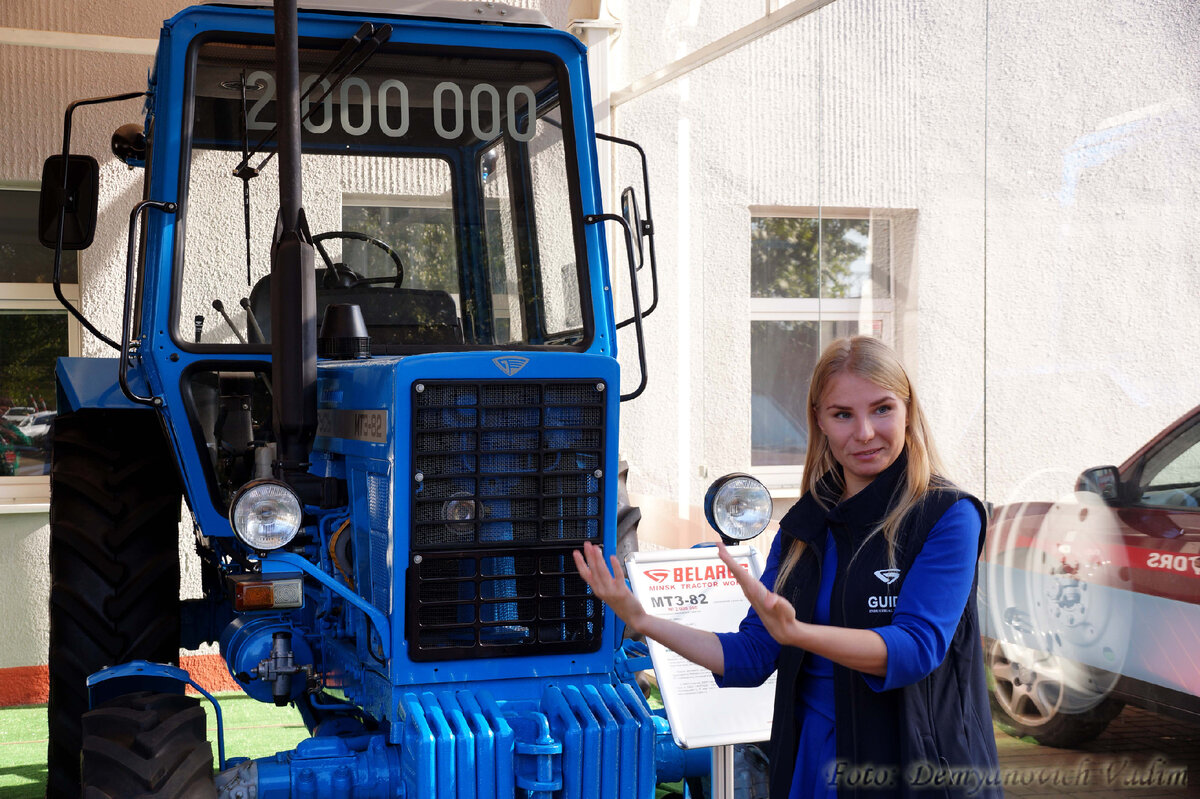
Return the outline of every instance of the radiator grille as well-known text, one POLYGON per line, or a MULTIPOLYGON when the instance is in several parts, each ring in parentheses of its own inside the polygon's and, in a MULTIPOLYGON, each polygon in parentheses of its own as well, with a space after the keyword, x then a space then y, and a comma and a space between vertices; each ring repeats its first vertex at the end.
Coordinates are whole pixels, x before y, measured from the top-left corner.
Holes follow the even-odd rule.
POLYGON ((600 605, 577 575, 570 553, 584 541, 601 541, 605 416, 605 394, 598 381, 496 382, 428 381, 413 385, 412 561, 407 575, 409 654, 416 661, 591 650, 598 646, 602 617, 600 605))

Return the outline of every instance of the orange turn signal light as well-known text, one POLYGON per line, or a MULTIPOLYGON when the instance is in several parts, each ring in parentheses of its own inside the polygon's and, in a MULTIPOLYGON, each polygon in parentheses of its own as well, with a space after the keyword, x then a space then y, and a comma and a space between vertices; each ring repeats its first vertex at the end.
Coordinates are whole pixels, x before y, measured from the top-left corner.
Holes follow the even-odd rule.
POLYGON ((280 579, 261 579, 254 575, 240 575, 232 579, 234 590, 233 603, 235 611, 244 611, 299 608, 303 603, 303 591, 302 578, 292 577, 280 579))

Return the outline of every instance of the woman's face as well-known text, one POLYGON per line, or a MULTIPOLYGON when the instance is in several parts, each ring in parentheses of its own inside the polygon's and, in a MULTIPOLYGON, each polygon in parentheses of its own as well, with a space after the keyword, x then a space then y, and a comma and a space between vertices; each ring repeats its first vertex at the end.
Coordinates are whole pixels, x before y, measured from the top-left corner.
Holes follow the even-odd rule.
POLYGON ((833 456, 843 468, 846 485, 845 498, 853 496, 897 460, 904 447, 907 422, 907 407, 895 394, 862 377, 842 371, 831 379, 817 409, 818 425, 827 438, 833 456))

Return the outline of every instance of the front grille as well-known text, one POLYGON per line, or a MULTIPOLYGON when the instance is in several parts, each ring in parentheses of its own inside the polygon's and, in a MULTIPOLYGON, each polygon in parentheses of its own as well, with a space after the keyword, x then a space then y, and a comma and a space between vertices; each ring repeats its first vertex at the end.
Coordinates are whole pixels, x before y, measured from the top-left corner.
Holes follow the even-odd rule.
POLYGON ((568 548, 520 550, 508 549, 426 554, 409 569, 409 653, 413 660, 438 660, 558 652, 590 651, 598 645, 603 608, 577 574, 568 548))
POLYGON ((407 576, 409 653, 413 661, 593 650, 598 647, 602 618, 600 607, 576 573, 570 553, 584 541, 601 541, 605 416, 605 394, 598 381, 493 382, 427 381, 413 385, 411 566, 407 576))

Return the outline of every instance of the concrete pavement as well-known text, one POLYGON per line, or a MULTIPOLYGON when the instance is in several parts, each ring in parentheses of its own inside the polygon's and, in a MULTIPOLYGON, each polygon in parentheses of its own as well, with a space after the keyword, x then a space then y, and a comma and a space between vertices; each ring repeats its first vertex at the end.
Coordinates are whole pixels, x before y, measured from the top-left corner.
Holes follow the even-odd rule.
POLYGON ((1200 797, 1200 726, 1174 721, 1143 710, 1127 707, 1096 740, 1072 750, 1044 747, 1027 740, 1018 740, 997 730, 997 741, 1006 796, 1039 799, 1043 797, 1065 797, 1072 799, 1113 799, 1128 797, 1139 799, 1178 799, 1200 797))

